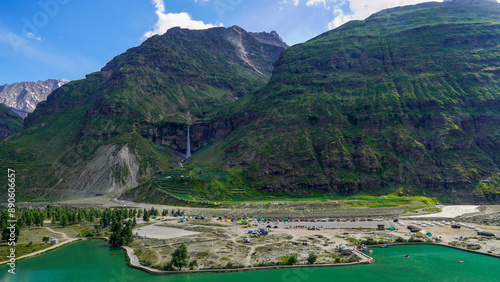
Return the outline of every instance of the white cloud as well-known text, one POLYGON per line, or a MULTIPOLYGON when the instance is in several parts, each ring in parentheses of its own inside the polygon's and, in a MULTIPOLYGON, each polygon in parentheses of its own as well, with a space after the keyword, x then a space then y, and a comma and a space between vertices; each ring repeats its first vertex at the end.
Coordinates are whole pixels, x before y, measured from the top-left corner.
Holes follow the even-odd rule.
MULTIPOLYGON (((306 2, 306 6, 311 6, 326 5, 326 0, 309 0, 306 2)), ((298 2, 298 0, 295 1, 298 2)))
MULTIPOLYGON (((400 6, 410 5, 432 1, 442 2, 442 0, 389 0, 385 1, 377 0, 294 0, 293 5, 297 6, 302 3, 309 7, 321 7, 329 11, 333 11, 334 19, 328 24, 328 28, 331 29, 335 28, 351 20, 361 20, 366 18, 372 14, 380 11, 384 9, 400 6), (346 11, 346 7, 350 7, 348 11, 346 11)), ((283 4, 287 4, 285 0, 283 4)))
POLYGON ((34 33, 29 32, 26 34, 27 38, 32 39, 34 39, 40 41, 42 40, 41 36, 33 34, 34 33))
MULTIPOLYGON (((155 6, 156 10, 156 15, 158 16, 158 20, 154 27, 152 31, 147 31, 142 37, 142 41, 156 34, 163 34, 169 29, 173 27, 177 27, 193 29, 206 29, 218 26, 222 26, 222 24, 216 25, 209 23, 207 24, 202 21, 193 20, 190 14, 185 12, 177 13, 166 13, 165 5, 163 0, 152 0, 152 2, 155 6)), ((206 2, 210 0, 195 0, 195 2, 200 1, 204 1, 206 2)))
MULTIPOLYGON (((429 2, 429 0, 396 0, 384 1, 362 0, 347 0, 346 4, 348 4, 350 9, 351 13, 347 13, 336 5, 333 10, 335 18, 328 24, 328 28, 331 29, 335 28, 349 21, 354 20, 362 20, 379 11, 390 8, 401 6, 412 5, 425 2, 429 2)), ((325 0, 333 4, 337 4, 343 1, 329 0, 331 1, 325 0)), ((308 0, 311 1, 315 1, 320 2, 320 0, 308 0)), ((442 2, 442 0, 438 0, 435 2, 442 2)))

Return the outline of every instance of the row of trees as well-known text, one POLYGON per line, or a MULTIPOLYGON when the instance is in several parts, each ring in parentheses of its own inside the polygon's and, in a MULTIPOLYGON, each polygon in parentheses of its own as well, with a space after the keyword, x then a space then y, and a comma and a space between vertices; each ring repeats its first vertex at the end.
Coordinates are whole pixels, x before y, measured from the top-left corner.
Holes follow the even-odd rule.
MULTIPOLYGON (((133 241, 132 229, 136 226, 136 217, 142 217, 145 221, 149 221, 150 216, 158 215, 159 211, 153 207, 149 209, 145 209, 107 208, 103 210, 92 208, 83 207, 79 208, 61 207, 48 205, 45 209, 35 208, 17 208, 16 217, 17 221, 16 226, 16 240, 20 236, 21 228, 35 226, 43 227, 45 220, 49 219, 55 224, 59 223, 63 227, 75 224, 79 224, 85 221, 92 223, 97 221, 100 224, 95 226, 98 231, 102 228, 111 227, 110 243, 117 246, 126 245, 133 241), (128 218, 134 218, 126 223, 123 221, 128 218)), ((10 215, 6 209, 2 209, 0 219, 0 229, 2 232, 2 240, 7 240, 10 235, 10 230, 6 228, 9 226, 10 215)), ((171 209, 170 215, 184 215, 184 211, 171 209)), ((161 214, 165 216, 169 214, 168 210, 164 209, 161 214)))
MULTIPOLYGON (((159 211, 153 207, 149 210, 145 209, 142 212, 143 216, 142 217, 144 221, 149 222, 150 215, 151 216, 155 216, 160 215, 159 211)), ((173 208, 171 211, 171 215, 183 216, 185 213, 185 211, 181 211, 179 208, 176 212, 173 208)), ((169 213, 169 211, 165 209, 163 209, 161 215, 163 216, 167 216, 169 213)), ((138 216, 139 218, 141 214, 141 210, 139 210, 138 216)))
MULTIPOLYGON (((102 228, 111 227, 110 243, 117 246, 126 245, 133 241, 132 229, 136 226, 135 216, 142 214, 142 209, 108 208, 102 210, 95 208, 90 208, 84 207, 80 208, 56 207, 49 205, 45 209, 35 208, 16 208, 16 242, 19 237, 21 228, 35 226, 43 227, 46 219, 50 220, 55 224, 59 223, 63 227, 74 224, 86 222, 96 222, 100 223, 94 227, 99 230, 102 228), (133 219, 124 224, 124 219, 132 217, 133 219)), ((8 221, 14 219, 10 217, 10 213, 4 208, 0 208, 0 229, 2 233, 2 240, 8 240, 11 232, 8 228, 12 222, 8 221)), ((158 212, 155 208, 143 211, 152 212, 158 212)))

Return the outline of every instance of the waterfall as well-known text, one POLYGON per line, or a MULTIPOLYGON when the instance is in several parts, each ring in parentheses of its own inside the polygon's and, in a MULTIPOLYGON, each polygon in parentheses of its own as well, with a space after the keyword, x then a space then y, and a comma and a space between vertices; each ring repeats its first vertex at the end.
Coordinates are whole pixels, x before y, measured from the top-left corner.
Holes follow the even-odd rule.
POLYGON ((188 125, 187 132, 187 144, 186 155, 186 159, 190 157, 191 157, 191 153, 190 136, 190 125, 188 125))

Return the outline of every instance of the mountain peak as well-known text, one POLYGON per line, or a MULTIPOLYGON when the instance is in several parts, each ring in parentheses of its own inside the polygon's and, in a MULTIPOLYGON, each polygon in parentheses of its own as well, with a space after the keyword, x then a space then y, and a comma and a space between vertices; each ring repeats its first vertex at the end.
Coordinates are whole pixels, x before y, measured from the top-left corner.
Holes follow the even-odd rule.
POLYGON ((263 43, 275 46, 284 48, 288 48, 289 46, 283 40, 276 31, 275 32, 274 30, 269 33, 265 32, 258 32, 260 33, 253 32, 249 32, 250 35, 260 42, 263 43))
POLYGON ((67 83, 67 80, 55 79, 48 79, 44 81, 40 80, 35 82, 29 81, 14 83, 13 84, 0 86, 0 102, 22 117, 26 117, 28 113, 30 113, 34 111, 37 104, 42 101, 46 100, 48 96, 56 89, 67 83))

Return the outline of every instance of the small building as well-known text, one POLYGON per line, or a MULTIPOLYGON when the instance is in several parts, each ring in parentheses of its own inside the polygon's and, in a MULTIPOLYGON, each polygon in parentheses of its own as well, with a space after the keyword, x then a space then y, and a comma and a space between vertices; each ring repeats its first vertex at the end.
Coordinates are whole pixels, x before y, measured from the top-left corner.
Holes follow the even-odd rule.
POLYGON ((344 255, 348 255, 352 254, 352 250, 346 245, 344 244, 340 244, 339 247, 339 251, 344 255))
POLYGON ((59 239, 52 237, 50 239, 50 244, 54 244, 52 245, 57 244, 59 243, 59 239))
POLYGON ((427 232, 423 230, 421 230, 417 232, 416 235, 418 237, 422 237, 427 236, 427 232))
POLYGON ((383 224, 378 224, 377 227, 378 230, 385 230, 385 225, 383 224))

